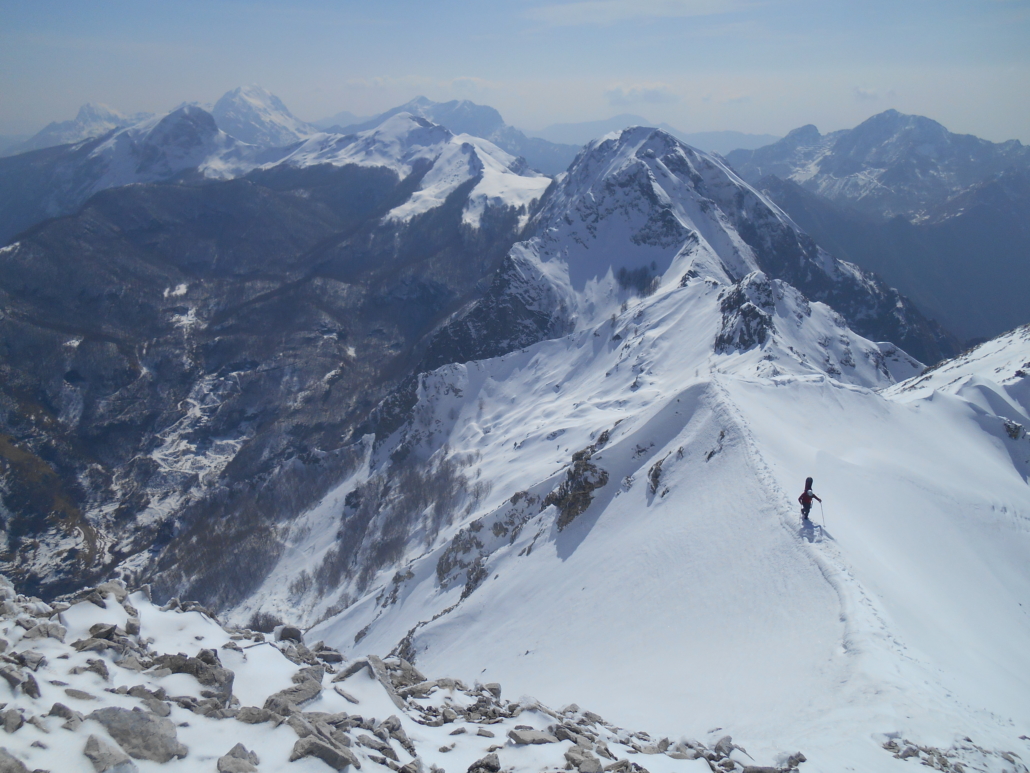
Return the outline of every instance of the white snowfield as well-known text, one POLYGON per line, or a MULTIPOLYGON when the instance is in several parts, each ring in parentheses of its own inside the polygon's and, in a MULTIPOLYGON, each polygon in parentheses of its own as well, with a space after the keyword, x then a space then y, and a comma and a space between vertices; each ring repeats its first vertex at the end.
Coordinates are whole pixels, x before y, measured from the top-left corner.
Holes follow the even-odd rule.
MULTIPOLYGON (((297 526, 282 564, 239 617, 258 607, 315 621, 339 598, 291 597, 285 588, 302 569, 313 570, 334 543, 345 495, 372 475, 389 475, 389 452, 403 444, 419 459, 472 454, 469 478, 482 484, 451 527, 427 541, 433 506, 424 513, 426 529, 411 536, 402 560, 385 568, 362 597, 309 632, 351 654, 400 652, 426 671, 501 683, 555 705, 574 700, 619 724, 708 740, 727 731, 757 759, 781 759, 801 748, 807 771, 910 770, 917 760, 900 756, 909 741, 926 747, 920 759, 938 767, 959 762, 968 770, 1025 770, 1030 754, 1030 459, 1030 337, 1024 327, 920 378, 921 366, 890 345, 870 342, 850 331, 835 312, 755 270, 752 252, 720 224, 718 180, 731 196, 737 181, 712 174, 706 214, 696 198, 667 196, 683 240, 635 240, 649 213, 626 206, 610 174, 577 186, 563 177, 556 192, 586 216, 566 221, 512 252, 562 291, 578 317, 573 334, 494 359, 444 367, 423 377, 413 419, 297 526), (651 297, 631 299, 612 282, 614 268, 650 265, 660 266, 661 285, 651 297), (769 335, 748 341, 748 321, 721 302, 734 291, 749 300, 769 335), (797 499, 807 475, 824 502, 802 526, 797 499)), ((637 142, 631 162, 615 171, 624 185, 650 184, 664 173, 637 142)), ((676 177, 705 175, 712 163, 698 155, 676 177)), ((828 276, 848 269, 819 254, 828 276)), ((373 527, 389 529, 389 507, 373 527)))
POLYGON ((399 113, 389 118, 376 128, 353 135, 319 134, 304 142, 282 161, 274 162, 303 167, 319 164, 377 166, 392 170, 402 179, 410 175, 421 163, 429 167, 414 194, 384 217, 388 221, 407 221, 438 207, 462 184, 478 178, 463 209, 463 222, 477 228, 487 207, 514 207, 519 211, 520 227, 528 221, 530 204, 540 198, 551 182, 550 178, 530 170, 521 170, 515 158, 486 140, 468 135, 454 135, 448 129, 407 113, 399 113))

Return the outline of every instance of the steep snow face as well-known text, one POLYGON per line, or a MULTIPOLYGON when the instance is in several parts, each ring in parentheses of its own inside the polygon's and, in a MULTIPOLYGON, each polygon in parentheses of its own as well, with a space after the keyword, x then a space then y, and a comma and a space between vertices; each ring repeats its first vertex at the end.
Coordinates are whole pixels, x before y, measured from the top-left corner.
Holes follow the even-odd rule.
POLYGON ((279 98, 259 86, 253 85, 237 88, 225 94, 215 104, 210 112, 221 130, 246 143, 266 147, 277 147, 291 145, 318 133, 318 129, 294 117, 279 98))
POLYGON ((519 211, 522 225, 528 220, 531 204, 542 196, 550 183, 550 178, 523 168, 516 159, 485 140, 467 135, 454 135, 448 129, 406 112, 392 116, 377 127, 354 135, 318 135, 305 142, 286 157, 284 163, 299 166, 310 166, 318 164, 380 166, 393 169, 402 179, 417 171, 421 176, 419 186, 409 199, 386 215, 386 220, 404 222, 440 206, 462 185, 473 183, 463 210, 463 222, 477 228, 486 210, 495 207, 512 207, 519 211))

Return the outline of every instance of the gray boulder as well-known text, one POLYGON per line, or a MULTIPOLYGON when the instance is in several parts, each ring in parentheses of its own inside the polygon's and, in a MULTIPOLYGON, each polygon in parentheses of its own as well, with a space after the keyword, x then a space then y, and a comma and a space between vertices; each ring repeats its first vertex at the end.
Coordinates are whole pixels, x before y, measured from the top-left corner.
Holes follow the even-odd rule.
POLYGON ((336 748, 325 743, 312 736, 300 739, 296 742, 291 753, 290 760, 291 762, 308 757, 314 757, 321 760, 337 771, 341 771, 350 766, 360 769, 360 763, 356 756, 346 748, 336 748))
POLYGON ((154 658, 155 665, 169 669, 171 673, 184 673, 194 676, 200 684, 213 689, 215 695, 223 704, 227 704, 231 699, 234 674, 231 670, 222 667, 216 651, 208 648, 200 651, 196 657, 188 657, 182 653, 174 655, 159 655, 154 658))
POLYGON ((113 624, 103 623, 96 623, 89 628, 90 637, 98 639, 104 639, 108 640, 112 639, 116 632, 117 626, 113 624))
POLYGON ((217 766, 218 773, 256 773, 258 765, 260 761, 257 754, 252 751, 248 751, 241 743, 237 743, 229 752, 218 759, 217 766))
POLYGON ((86 718, 100 722, 120 746, 134 759, 141 759, 164 763, 174 758, 184 758, 188 753, 188 748, 178 741, 174 723, 168 719, 137 709, 131 710, 114 707, 107 707, 93 712, 86 718))
POLYGON ((501 767, 497 753, 491 753, 476 761, 468 768, 467 773, 498 773, 501 767))
POLYGON ((95 773, 138 773, 138 768, 120 748, 113 747, 93 735, 89 735, 83 754, 92 762, 95 773))
POLYGON ((4 730, 9 734, 17 732, 24 724, 24 718, 20 712, 13 708, 3 712, 0 716, 4 730))
POLYGON ((280 715, 287 716, 296 708, 302 706, 317 697, 322 691, 321 682, 312 677, 308 669, 304 669, 293 678, 298 682, 294 686, 273 694, 267 698, 264 705, 265 709, 280 715))
POLYGON ((508 737, 517 745, 557 743, 558 739, 549 733, 535 730, 517 729, 513 729, 508 732, 508 737))
POLYGON ((267 709, 256 707, 242 707, 236 715, 236 719, 247 724, 256 724, 269 721, 277 715, 267 709))
POLYGON ((23 637, 25 639, 34 639, 53 638, 63 643, 65 637, 67 633, 67 629, 59 623, 47 621, 38 624, 26 632, 23 637))
POLYGON ((6 748, 0 747, 0 773, 30 773, 28 769, 23 763, 8 752, 6 748))
POLYGON ((564 753, 566 761, 574 767, 581 773, 602 773, 603 766, 598 758, 585 748, 578 746, 574 746, 564 753))

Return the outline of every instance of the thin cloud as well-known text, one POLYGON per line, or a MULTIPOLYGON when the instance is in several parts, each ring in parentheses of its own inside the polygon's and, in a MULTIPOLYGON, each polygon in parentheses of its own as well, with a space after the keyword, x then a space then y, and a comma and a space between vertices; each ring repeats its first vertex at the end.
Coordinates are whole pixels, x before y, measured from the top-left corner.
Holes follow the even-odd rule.
POLYGON ((640 104, 666 104, 675 102, 679 100, 679 96, 672 91, 669 86, 662 84, 654 85, 635 85, 628 87, 618 86, 605 92, 606 97, 612 106, 622 107, 640 104))
POLYGON ((552 26, 608 25, 633 19, 683 18, 724 14, 748 7, 754 4, 743 0, 575 0, 571 2, 539 6, 526 12, 530 18, 552 26))

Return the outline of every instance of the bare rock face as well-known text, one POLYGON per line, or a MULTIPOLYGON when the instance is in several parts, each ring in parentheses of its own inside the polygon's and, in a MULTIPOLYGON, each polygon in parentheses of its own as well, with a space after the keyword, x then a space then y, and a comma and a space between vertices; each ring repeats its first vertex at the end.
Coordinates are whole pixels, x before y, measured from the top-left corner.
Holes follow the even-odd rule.
POLYGON ((171 721, 140 710, 129 710, 113 707, 108 707, 93 712, 87 717, 101 723, 125 751, 133 758, 165 763, 174 758, 184 758, 188 753, 188 748, 178 741, 175 726, 171 721))
POLYGON ((93 735, 90 735, 85 746, 84 753, 93 765, 95 773, 137 773, 138 769, 125 752, 104 742, 93 735))

